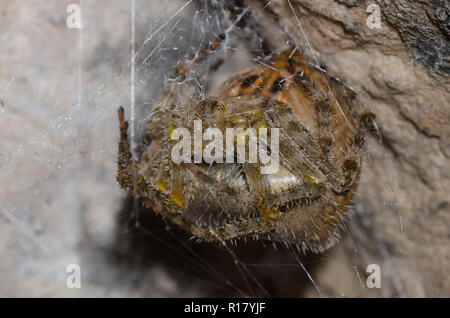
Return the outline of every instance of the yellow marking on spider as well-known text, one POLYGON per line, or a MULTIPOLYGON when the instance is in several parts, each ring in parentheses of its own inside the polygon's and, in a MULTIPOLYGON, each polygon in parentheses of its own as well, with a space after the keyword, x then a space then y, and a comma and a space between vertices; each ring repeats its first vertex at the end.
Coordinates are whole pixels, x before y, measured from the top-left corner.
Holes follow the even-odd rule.
POLYGON ((220 110, 223 114, 224 116, 228 115, 229 109, 227 105, 222 101, 218 101, 218 105, 220 110))
POLYGON ((287 109, 290 107, 285 103, 280 102, 280 103, 277 104, 276 107, 277 110, 282 110, 287 109))

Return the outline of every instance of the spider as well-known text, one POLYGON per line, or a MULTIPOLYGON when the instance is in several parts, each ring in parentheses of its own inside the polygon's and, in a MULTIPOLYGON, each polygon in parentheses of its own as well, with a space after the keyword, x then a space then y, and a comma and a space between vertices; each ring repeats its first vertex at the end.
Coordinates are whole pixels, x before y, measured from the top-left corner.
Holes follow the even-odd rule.
MULTIPOLYGON (((356 189, 361 166, 361 151, 366 131, 362 116, 358 116, 351 108, 352 99, 339 82, 320 68, 311 66, 297 49, 291 48, 277 55, 265 66, 234 76, 223 85, 216 95, 203 98, 189 97, 177 98, 183 95, 180 86, 175 83, 168 86, 159 106, 154 109, 148 121, 147 132, 149 141, 133 160, 123 108, 119 108, 120 135, 117 178, 121 186, 144 204, 190 233, 201 241, 222 243, 247 238, 289 242, 306 251, 321 252, 334 245, 337 239, 356 189), (218 128, 223 131, 228 127, 279 128, 279 152, 280 168, 275 174, 260 174, 261 163, 251 163, 247 161, 239 163, 174 163, 169 155, 174 142, 171 135, 175 127, 185 127, 192 130, 193 121, 199 119, 207 126, 218 128)), ((179 64, 174 73, 178 82, 185 79, 192 65, 199 63, 222 43, 224 36, 220 36, 195 57, 191 57, 179 64)))

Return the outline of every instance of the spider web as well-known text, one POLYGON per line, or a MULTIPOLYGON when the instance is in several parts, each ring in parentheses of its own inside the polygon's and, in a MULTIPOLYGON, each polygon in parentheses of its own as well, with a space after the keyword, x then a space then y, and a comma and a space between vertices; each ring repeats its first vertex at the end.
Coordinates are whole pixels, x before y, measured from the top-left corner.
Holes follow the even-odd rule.
MULTIPOLYGON (((6 143, 0 148, 1 208, 0 218, 2 254, 1 277, 12 286, 11 291, 0 290, 0 294, 27 296, 41 295, 128 296, 303 296, 368 296, 365 269, 353 261, 355 255, 364 253, 365 245, 378 250, 379 258, 373 262, 393 269, 387 248, 372 227, 370 214, 362 204, 355 202, 355 219, 363 225, 355 233, 345 227, 342 232, 346 242, 320 255, 301 253, 288 242, 251 241, 234 244, 223 242, 221 246, 195 242, 174 225, 125 196, 115 180, 118 135, 117 108, 123 104, 129 122, 133 150, 137 148, 145 131, 146 118, 160 100, 165 84, 171 82, 174 67, 187 56, 195 56, 203 47, 220 34, 227 34, 225 43, 198 67, 194 68, 183 81, 175 83, 200 96, 207 95, 230 76, 266 62, 265 50, 258 34, 249 37, 249 43, 243 43, 239 23, 247 11, 233 21, 217 1, 215 10, 207 10, 197 1, 162 1, 118 0, 105 2, 84 0, 80 2, 83 29, 68 29, 65 24, 67 3, 56 1, 49 6, 9 4, 3 9, 11 15, 26 11, 26 19, 8 22, 0 40, 9 51, 21 55, 10 59, 22 63, 1 74, 0 111, 6 143), (80 264, 83 286, 80 290, 67 290, 65 267, 70 263, 80 264), (232 54, 207 82, 201 75, 222 56, 231 50, 232 54), (20 37, 29 40, 30 53, 20 51, 20 37), (22 287, 13 281, 23 282, 22 287)), ((292 7, 293 30, 285 23, 270 31, 312 56, 312 64, 320 67, 317 53, 311 45, 303 28, 301 19, 292 7), (285 37, 294 32, 301 34, 302 43, 285 37)), ((268 2, 253 13, 259 18, 272 4, 268 2)), ((401 296, 403 288, 401 282, 394 280, 392 284, 401 296)), ((395 194, 396 186, 394 180, 387 190, 395 194)), ((393 169, 387 153, 385 158, 387 169, 393 169)), ((370 165, 373 159, 368 151, 365 164, 370 165)), ((389 204, 401 204, 401 197, 389 204)), ((8 62, 2 53, 2 64, 8 62)))

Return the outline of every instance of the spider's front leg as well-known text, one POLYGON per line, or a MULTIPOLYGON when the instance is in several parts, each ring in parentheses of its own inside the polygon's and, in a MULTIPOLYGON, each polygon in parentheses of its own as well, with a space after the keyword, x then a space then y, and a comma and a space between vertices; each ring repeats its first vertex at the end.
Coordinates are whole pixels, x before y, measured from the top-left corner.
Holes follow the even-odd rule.
MULTIPOLYGON (((170 105, 176 103, 177 99, 180 95, 182 88, 181 82, 184 82, 195 65, 199 64, 220 46, 225 39, 225 34, 221 34, 197 52, 189 54, 188 56, 179 61, 178 65, 176 66, 172 75, 166 87, 164 94, 163 105, 170 105)), ((205 82, 209 77, 213 73, 231 56, 232 52, 228 51, 214 63, 210 65, 204 77, 206 77, 205 82)))

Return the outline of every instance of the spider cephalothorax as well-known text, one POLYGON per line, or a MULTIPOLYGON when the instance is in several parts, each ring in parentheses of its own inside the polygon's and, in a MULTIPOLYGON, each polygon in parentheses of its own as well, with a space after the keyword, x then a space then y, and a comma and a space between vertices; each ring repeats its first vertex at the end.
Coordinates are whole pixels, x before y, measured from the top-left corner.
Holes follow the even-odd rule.
MULTIPOLYGON (((121 130, 118 179, 121 185, 145 204, 191 233, 200 240, 221 242, 247 237, 280 240, 298 245, 304 250, 321 251, 333 245, 338 235, 338 228, 343 222, 356 187, 361 165, 361 149, 365 132, 360 126, 360 121, 349 106, 350 102, 336 82, 319 68, 310 66, 296 49, 290 49, 276 56, 268 65, 237 76, 228 81, 216 95, 201 99, 174 100, 178 94, 176 86, 169 88, 160 105, 153 111, 148 123, 148 132, 151 142, 140 154, 136 161, 132 160, 127 135, 127 124, 124 120, 123 109, 119 111, 121 130), (175 163, 171 158, 171 152, 174 142, 172 134, 176 127, 184 127, 192 131, 195 120, 202 120, 202 125, 217 128, 225 134, 226 128, 279 128, 279 169, 273 174, 260 173, 261 163, 248 161, 229 163, 223 158, 222 163, 175 163)), ((186 73, 182 65, 174 72, 181 77, 186 73)), ((221 43, 219 38, 209 48, 214 48, 221 43)))

